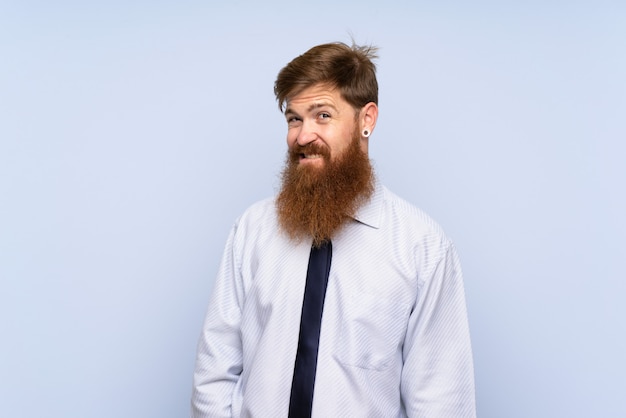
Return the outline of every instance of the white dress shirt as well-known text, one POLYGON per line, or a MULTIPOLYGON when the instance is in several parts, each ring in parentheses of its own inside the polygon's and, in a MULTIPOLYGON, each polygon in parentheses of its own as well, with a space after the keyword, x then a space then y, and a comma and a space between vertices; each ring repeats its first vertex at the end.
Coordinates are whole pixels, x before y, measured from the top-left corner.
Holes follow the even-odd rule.
MULTIPOLYGON (((395 417, 459 418, 475 416, 473 365, 461 270, 455 248, 436 223, 423 212, 377 184, 373 196, 332 240, 333 254, 322 320, 312 411, 313 418, 346 417, 395 417)), ((209 306, 198 348, 192 399, 192 417, 259 417, 278 418, 287 416, 311 242, 294 243, 279 230, 274 199, 267 199, 252 206, 238 219, 229 236, 209 306)))

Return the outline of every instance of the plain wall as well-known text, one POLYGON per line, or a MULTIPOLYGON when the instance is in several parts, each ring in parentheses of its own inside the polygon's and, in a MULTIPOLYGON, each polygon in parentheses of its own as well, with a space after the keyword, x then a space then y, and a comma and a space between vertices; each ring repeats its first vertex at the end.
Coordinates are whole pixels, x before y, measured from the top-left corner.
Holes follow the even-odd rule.
POLYGON ((196 344, 226 236, 236 217, 252 202, 275 193, 284 156, 286 126, 273 97, 273 81, 280 67, 313 45, 333 40, 379 45, 380 118, 369 147, 378 175, 390 189, 423 209, 440 222, 457 246, 463 262, 475 361, 479 417, 490 418, 623 417, 626 364, 625 244, 626 58, 626 8, 623 2, 359 1, 334 2, 325 0, 316 2, 69 2, 2 2, 0 10, 0 417, 187 417, 196 344))

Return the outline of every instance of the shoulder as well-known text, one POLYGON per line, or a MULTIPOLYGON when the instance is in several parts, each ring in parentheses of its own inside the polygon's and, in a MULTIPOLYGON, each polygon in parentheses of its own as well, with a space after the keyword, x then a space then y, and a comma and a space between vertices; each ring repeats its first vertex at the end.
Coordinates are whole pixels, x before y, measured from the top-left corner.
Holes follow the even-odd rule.
POLYGON ((236 220, 233 226, 233 231, 237 240, 243 240, 260 239, 268 235, 275 234, 278 228, 274 197, 268 197, 268 198, 258 201, 249 206, 236 220))
POLYGON ((392 228, 399 228, 408 229, 419 235, 425 235, 438 240, 445 245, 451 244, 442 227, 428 214, 425 211, 397 195, 384 186, 382 186, 382 190, 384 210, 383 211, 385 220, 392 228))
POLYGON ((446 234, 440 224, 436 221, 423 210, 385 188, 383 201, 384 207, 384 220, 383 224, 397 249, 408 251, 418 272, 419 283, 423 284, 432 277, 438 265, 445 260, 457 260, 456 250, 453 242, 446 234))
POLYGON ((249 206, 236 220, 236 224, 247 224, 251 223, 256 224, 275 217, 276 216, 275 205, 275 197, 269 197, 256 202, 249 206))

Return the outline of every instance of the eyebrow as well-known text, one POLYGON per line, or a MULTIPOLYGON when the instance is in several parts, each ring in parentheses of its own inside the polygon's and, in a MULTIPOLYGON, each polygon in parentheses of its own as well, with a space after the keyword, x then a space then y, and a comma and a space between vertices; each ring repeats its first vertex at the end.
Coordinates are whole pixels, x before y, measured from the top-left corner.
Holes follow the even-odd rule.
MULTIPOLYGON (((337 108, 333 105, 331 103, 325 102, 317 102, 312 104, 308 107, 306 111, 307 113, 319 108, 326 107, 328 107, 332 109, 332 110, 336 112, 337 108)), ((298 115, 299 114, 290 108, 292 107, 287 107, 284 113, 285 115, 290 114, 298 115)))

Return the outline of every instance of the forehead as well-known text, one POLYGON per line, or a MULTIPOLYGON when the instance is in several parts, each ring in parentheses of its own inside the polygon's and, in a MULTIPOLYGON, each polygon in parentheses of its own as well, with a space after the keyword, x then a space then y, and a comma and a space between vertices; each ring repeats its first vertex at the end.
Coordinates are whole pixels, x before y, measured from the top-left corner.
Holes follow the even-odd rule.
POLYGON ((291 97, 287 99, 285 113, 292 111, 304 111, 312 106, 328 105, 340 109, 351 106, 342 98, 338 89, 327 84, 318 84, 308 87, 291 97))

